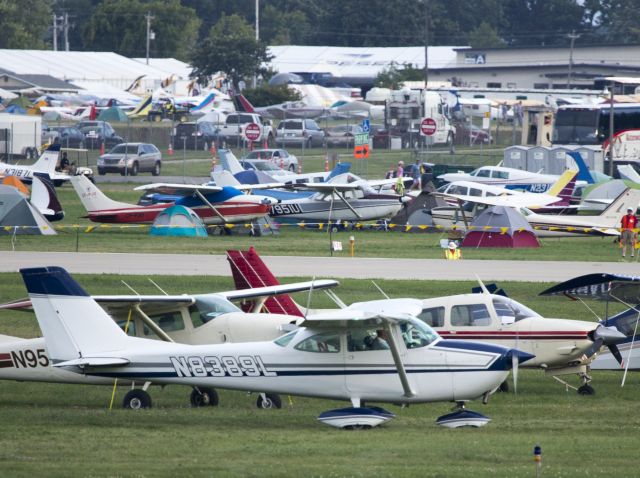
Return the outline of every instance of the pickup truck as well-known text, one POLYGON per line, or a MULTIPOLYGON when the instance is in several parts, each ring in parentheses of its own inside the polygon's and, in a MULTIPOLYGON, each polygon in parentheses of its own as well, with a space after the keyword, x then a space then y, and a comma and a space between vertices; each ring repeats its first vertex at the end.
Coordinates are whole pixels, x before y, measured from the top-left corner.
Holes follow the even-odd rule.
POLYGON ((242 142, 244 138, 243 132, 247 124, 254 123, 260 127, 261 133, 257 142, 262 142, 266 140, 273 145, 274 135, 271 124, 269 120, 263 120, 260 115, 252 113, 232 113, 227 116, 224 124, 219 125, 220 132, 220 136, 224 138, 227 143, 242 142))

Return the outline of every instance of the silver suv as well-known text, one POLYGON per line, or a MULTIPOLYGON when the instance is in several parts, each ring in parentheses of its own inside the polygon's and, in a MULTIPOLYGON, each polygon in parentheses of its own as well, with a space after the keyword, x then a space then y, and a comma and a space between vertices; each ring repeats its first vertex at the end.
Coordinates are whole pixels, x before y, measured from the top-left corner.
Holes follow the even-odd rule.
POLYGON ((99 157, 97 161, 98 174, 103 175, 109 172, 118 172, 122 175, 128 174, 135 177, 139 172, 150 172, 154 176, 158 176, 161 170, 162 154, 155 145, 146 143, 122 143, 114 147, 107 153, 99 157))
POLYGON ((324 142, 325 133, 313 119, 297 119, 295 120, 284 120, 280 122, 276 131, 276 143, 279 145, 297 145, 309 147, 318 146, 322 146, 324 142))

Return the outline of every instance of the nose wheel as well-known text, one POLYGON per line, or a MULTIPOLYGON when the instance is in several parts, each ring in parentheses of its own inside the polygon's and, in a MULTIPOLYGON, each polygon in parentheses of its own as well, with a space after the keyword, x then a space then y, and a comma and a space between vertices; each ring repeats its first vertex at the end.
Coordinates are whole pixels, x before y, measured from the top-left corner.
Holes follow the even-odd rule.
POLYGON ((282 405, 281 402, 281 398, 276 394, 264 393, 260 393, 257 399, 256 404, 257 408, 262 409, 280 409, 282 405))
POLYGON ((191 393, 190 398, 190 402, 192 407, 196 407, 217 406, 219 402, 219 398, 217 393, 215 389, 202 387, 195 387, 191 393))

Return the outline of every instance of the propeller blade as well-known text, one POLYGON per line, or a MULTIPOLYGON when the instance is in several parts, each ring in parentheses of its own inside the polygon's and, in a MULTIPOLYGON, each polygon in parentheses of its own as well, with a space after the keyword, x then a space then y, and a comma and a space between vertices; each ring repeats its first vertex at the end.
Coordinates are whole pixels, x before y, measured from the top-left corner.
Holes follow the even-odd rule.
POLYGON ((595 340, 591 347, 585 351, 585 355, 588 359, 589 358, 591 357, 599 351, 602 346, 604 342, 602 338, 599 338, 595 340))
POLYGON ((616 344, 611 344, 607 346, 610 352, 621 366, 623 365, 623 359, 621 354, 616 344))
POLYGON ((627 336, 621 332, 614 326, 606 327, 600 324, 593 332, 593 338, 594 342, 601 340, 603 345, 614 345, 623 341, 626 340, 627 336))

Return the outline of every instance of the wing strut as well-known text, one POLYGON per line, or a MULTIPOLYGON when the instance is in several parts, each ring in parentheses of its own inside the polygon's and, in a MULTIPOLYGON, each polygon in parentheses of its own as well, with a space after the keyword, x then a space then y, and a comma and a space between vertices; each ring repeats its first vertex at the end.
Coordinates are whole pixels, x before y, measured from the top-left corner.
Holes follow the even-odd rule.
POLYGON ((360 214, 353 208, 343 195, 342 193, 334 189, 335 194, 339 197, 344 204, 351 210, 358 219, 362 218, 360 214))
POLYGON ((133 308, 138 315, 139 315, 144 323, 162 340, 168 342, 174 342, 174 340, 165 332, 147 315, 141 309, 139 304, 134 304, 133 308))
POLYGON ((417 394, 412 389, 409 383, 406 371, 399 352, 395 336, 389 322, 385 320, 384 329, 386 330, 391 353, 393 357, 404 392, 404 397, 411 398, 417 394))
POLYGON ((211 208, 214 213, 223 221, 227 224, 229 222, 226 217, 217 210, 206 198, 199 190, 195 190, 196 195, 207 205, 211 208))

